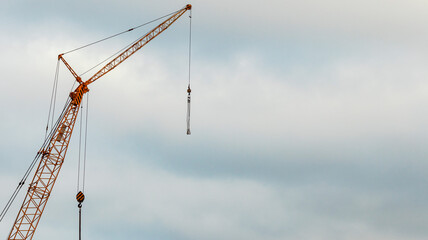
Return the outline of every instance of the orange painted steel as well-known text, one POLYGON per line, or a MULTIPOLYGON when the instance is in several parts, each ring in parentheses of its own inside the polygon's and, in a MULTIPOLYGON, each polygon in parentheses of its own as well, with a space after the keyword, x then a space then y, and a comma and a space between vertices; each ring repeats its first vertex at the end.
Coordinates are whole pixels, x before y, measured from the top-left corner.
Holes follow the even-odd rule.
POLYGON ((86 81, 87 85, 93 82, 112 70, 132 55, 165 30, 187 11, 187 10, 191 10, 192 7, 189 3, 188 5, 174 14, 174 15, 167 19, 145 35, 115 58, 108 63, 102 68, 94 75, 86 81))
POLYGON ((191 9, 191 5, 189 4, 175 13, 144 36, 101 69, 93 76, 84 82, 81 79, 69 64, 65 60, 62 54, 57 57, 63 62, 76 79, 79 85, 74 91, 70 93, 70 97, 66 106, 65 110, 58 120, 59 122, 51 136, 49 143, 45 148, 40 150, 41 156, 40 162, 28 189, 27 193, 8 238, 8 240, 21 240, 25 239, 30 240, 33 238, 36 229, 56 181, 65 158, 69 143, 84 94, 89 91, 87 86, 107 73, 112 70, 153 39, 165 30, 181 16, 187 11, 191 9))
POLYGON ((61 54, 58 56, 58 60, 61 60, 64 64, 69 70, 76 79, 77 82, 82 83, 82 81, 80 77, 68 63, 63 57, 63 54, 61 54))
POLYGON ((42 156, 21 208, 16 219, 8 239, 32 239, 33 236, 50 195, 57 178, 65 157, 78 112, 80 108, 80 104, 74 104, 70 100, 67 108, 60 122, 51 138, 47 147, 41 151, 42 156))

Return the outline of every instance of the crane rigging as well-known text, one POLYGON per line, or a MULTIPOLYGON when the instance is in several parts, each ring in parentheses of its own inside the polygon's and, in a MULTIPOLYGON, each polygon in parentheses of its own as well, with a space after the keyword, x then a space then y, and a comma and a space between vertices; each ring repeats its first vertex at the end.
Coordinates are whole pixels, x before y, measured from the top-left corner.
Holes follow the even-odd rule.
MULTIPOLYGON (((193 7, 189 4, 177 11, 142 37, 137 40, 85 81, 75 71, 65 59, 64 55, 80 48, 64 53, 58 55, 58 62, 61 61, 68 69, 75 79, 78 85, 69 95, 64 108, 57 121, 52 127, 50 134, 46 137, 45 141, 22 179, 19 183, 17 188, 0 216, 0 221, 4 216, 5 212, 9 209, 10 205, 16 197, 17 193, 22 187, 32 168, 39 162, 32 180, 30 184, 24 200, 9 235, 8 240, 26 239, 31 240, 33 237, 53 188, 63 164, 68 148, 70 140, 80 108, 83 96, 89 92, 88 85, 99 79, 122 63, 169 27, 187 11, 193 7)), ((190 48, 189 50, 189 83, 187 91, 188 95, 187 100, 187 134, 190 134, 189 120, 190 114, 190 48)), ((128 30, 112 36, 112 37, 135 29, 134 27, 128 30)), ((78 198, 79 204, 83 201, 81 194, 78 198)), ((81 48, 97 43, 98 41, 82 47, 81 48)))

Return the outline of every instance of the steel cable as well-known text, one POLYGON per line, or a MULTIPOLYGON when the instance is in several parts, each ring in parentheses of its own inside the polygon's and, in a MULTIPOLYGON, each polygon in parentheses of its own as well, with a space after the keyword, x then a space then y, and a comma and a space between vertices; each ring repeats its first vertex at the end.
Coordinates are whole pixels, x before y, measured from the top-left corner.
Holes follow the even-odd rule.
POLYGON ((45 148, 49 143, 55 133, 57 128, 71 101, 69 98, 65 105, 63 111, 49 134, 45 139, 43 144, 28 168, 25 173, 12 195, 9 199, 5 206, 0 214, 0 222, 1 222, 10 208, 14 201, 16 197, 19 193, 22 187, 25 183, 28 177, 36 164, 42 155, 42 153, 45 148))
POLYGON ((88 123, 89 105, 89 94, 88 92, 86 100, 87 102, 86 110, 85 127, 84 145, 84 149, 83 164, 83 172, 82 187, 82 191, 84 194, 85 190, 85 182, 86 168, 87 144, 88 123))
MULTIPOLYGON (((53 99, 56 98, 56 95, 58 83, 58 78, 60 61, 58 59, 55 74, 54 81, 52 89, 51 98, 50 103, 49 110, 46 127, 45 134, 45 139, 46 137, 48 132, 50 119, 51 117, 51 112, 52 114, 52 120, 54 113, 50 110, 52 110, 52 106, 55 100, 53 99)), ((53 119, 51 125, 53 125, 53 119)))
POLYGON ((186 133, 187 135, 191 135, 190 124, 190 120, 191 100, 191 90, 190 85, 191 81, 191 47, 192 27, 192 10, 190 10, 189 17, 190 21, 189 32, 189 49, 188 76, 188 85, 187 94, 188 92, 187 101, 187 113, 186 117, 187 129, 186 133))
POLYGON ((72 50, 66 52, 61 55, 63 55, 79 50, 90 46, 101 42, 115 37, 128 32, 132 31, 136 29, 144 26, 156 21, 174 14, 180 11, 179 9, 178 11, 176 11, 158 18, 150 21, 129 29, 102 39, 85 45, 72 50))

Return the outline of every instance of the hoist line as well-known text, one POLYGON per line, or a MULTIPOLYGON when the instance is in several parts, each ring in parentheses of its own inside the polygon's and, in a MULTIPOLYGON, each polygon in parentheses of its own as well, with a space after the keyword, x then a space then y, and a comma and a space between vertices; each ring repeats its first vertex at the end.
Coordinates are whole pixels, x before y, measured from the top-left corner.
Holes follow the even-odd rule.
POLYGON ((51 139, 55 133, 57 128, 58 128, 60 121, 64 115, 67 109, 67 108, 71 101, 71 99, 68 99, 60 116, 55 124, 56 125, 51 128, 51 131, 47 137, 46 136, 44 142, 42 145, 40 149, 37 153, 35 157, 28 168, 25 173, 12 195, 9 199, 5 206, 0 214, 0 222, 1 222, 10 208, 15 199, 22 187, 25 183, 32 170, 36 164, 42 154, 42 150, 48 145, 51 139))
MULTIPOLYGON (((86 162, 87 137, 88 121, 89 96, 87 93, 86 98, 86 112, 84 117, 83 111, 81 111, 80 120, 79 144, 78 156, 77 181, 77 191, 78 193, 81 188, 84 194, 85 184, 86 162), (82 129, 84 129, 84 135, 82 135, 82 129), (82 158, 83 160, 83 168, 82 165, 82 158), (83 139, 83 144, 82 141, 82 137, 83 139)), ((81 109, 83 109, 83 105, 82 104, 81 109)))
POLYGON ((191 105, 190 107, 191 101, 191 90, 190 86, 191 80, 190 82, 191 76, 191 47, 192 27, 192 10, 190 10, 189 15, 190 22, 189 27, 189 48, 188 73, 188 85, 187 94, 188 92, 187 101, 187 113, 186 117, 187 129, 186 133, 187 135, 191 135, 190 126, 190 115, 191 105))
POLYGON ((192 37, 192 10, 190 10, 189 17, 190 21, 189 32, 189 61, 188 72, 189 70, 188 75, 188 83, 190 87, 191 73, 191 53, 192 37))
POLYGON ((81 117, 80 126, 79 147, 79 152, 78 183, 78 187, 77 191, 78 193, 76 197, 77 201, 79 202, 78 206, 79 212, 78 222, 79 240, 81 240, 82 230, 82 215, 81 211, 82 207, 82 203, 84 198, 85 185, 86 165, 86 160, 87 138, 88 122, 89 104, 89 92, 86 96, 86 112, 84 120, 85 122, 84 126, 83 124, 83 112, 82 110, 81 117), (83 125, 85 129, 84 141, 83 156, 83 165, 82 190, 83 191, 79 192, 79 188, 80 174, 81 169, 80 165, 81 161, 81 145, 82 133, 82 129, 83 125), (83 199, 79 199, 79 194, 83 194, 83 199))
POLYGON ((150 21, 129 29, 102 39, 85 45, 61 54, 64 55, 65 55, 72 52, 85 48, 90 46, 101 42, 115 37, 128 32, 132 31, 136 29, 144 26, 159 20, 163 18, 167 17, 176 13, 180 11, 180 10, 173 12, 158 18, 150 21))
POLYGON ((87 93, 86 98, 86 104, 87 102, 86 110, 85 127, 84 147, 83 167, 83 172, 82 189, 83 194, 85 191, 85 185, 86 167, 87 145, 87 141, 88 123, 89 105, 89 93, 87 93))
MULTIPOLYGON (((81 138, 82 130, 83 114, 80 114, 80 118, 79 135, 79 139, 78 156, 78 169, 77 174, 78 172, 77 183, 77 191, 75 192, 79 192, 80 186, 80 172, 81 154, 81 148, 82 136, 81 138)), ((81 107, 82 110, 83 108, 83 106, 79 106, 81 107)))
POLYGON ((81 232, 82 234, 81 225, 81 208, 82 206, 80 202, 78 206, 79 210, 79 240, 81 240, 81 232))

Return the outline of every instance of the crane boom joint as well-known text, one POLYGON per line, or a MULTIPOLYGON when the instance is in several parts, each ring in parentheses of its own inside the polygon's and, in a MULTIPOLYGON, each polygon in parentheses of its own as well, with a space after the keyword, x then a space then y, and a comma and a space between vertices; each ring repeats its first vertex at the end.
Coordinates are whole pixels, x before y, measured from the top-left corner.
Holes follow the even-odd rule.
POLYGON ((72 104, 76 106, 80 105, 81 102, 84 94, 88 92, 89 92, 89 90, 87 86, 87 83, 82 82, 76 89, 75 91, 70 93, 70 97, 72 100, 72 104))

